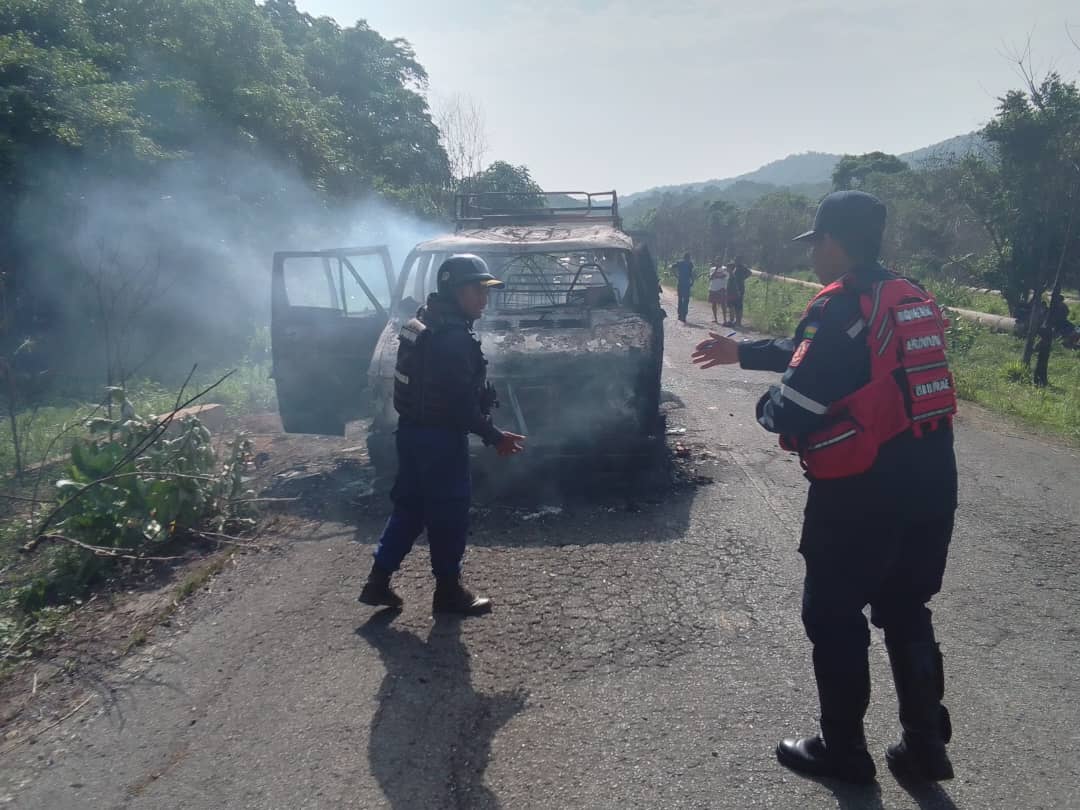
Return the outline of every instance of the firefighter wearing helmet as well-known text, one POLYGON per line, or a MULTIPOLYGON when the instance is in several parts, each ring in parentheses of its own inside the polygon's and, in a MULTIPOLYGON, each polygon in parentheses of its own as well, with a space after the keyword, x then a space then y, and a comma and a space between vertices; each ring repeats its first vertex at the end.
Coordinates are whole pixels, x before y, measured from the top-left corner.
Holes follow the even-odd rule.
POLYGON ((437 270, 437 291, 401 330, 395 374, 394 405, 400 418, 396 438, 398 472, 391 494, 393 510, 374 553, 374 564, 358 600, 365 604, 400 608, 403 600, 390 587, 390 580, 421 533, 426 529, 435 581, 433 612, 474 615, 490 611, 490 600, 471 593, 461 582, 461 570, 466 544, 471 496, 468 436, 472 432, 504 458, 521 452, 525 437, 500 430, 493 423, 491 412, 497 404, 485 372, 487 364, 472 325, 487 307, 489 290, 504 286, 490 271, 482 259, 471 254, 448 258, 437 270))

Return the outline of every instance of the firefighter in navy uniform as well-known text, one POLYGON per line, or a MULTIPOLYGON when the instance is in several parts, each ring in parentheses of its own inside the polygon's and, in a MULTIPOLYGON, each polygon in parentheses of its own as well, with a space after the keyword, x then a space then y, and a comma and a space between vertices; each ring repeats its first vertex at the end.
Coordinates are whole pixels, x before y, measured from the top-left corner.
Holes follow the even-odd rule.
POLYGON ((366 604, 399 608, 403 600, 390 588, 390 578, 426 528, 436 586, 432 612, 474 615, 490 611, 490 600, 473 594, 461 584, 460 577, 468 530, 471 493, 468 435, 473 432, 505 458, 523 450, 524 437, 497 429, 490 414, 496 403, 493 389, 486 379, 486 362, 472 324, 484 313, 490 289, 503 287, 478 256, 462 255, 448 258, 437 271, 437 292, 430 295, 425 307, 401 329, 395 376, 394 404, 399 416, 396 441, 399 469, 391 494, 394 507, 374 554, 374 564, 358 600, 366 604))
POLYGON ((814 267, 825 288, 810 304, 792 339, 738 343, 715 334, 698 346, 693 359, 704 368, 736 362, 746 369, 782 372, 781 385, 771 387, 757 405, 757 420, 765 429, 781 435, 781 446, 798 453, 810 484, 799 551, 807 564, 801 617, 813 648, 813 663, 820 703, 820 734, 780 742, 776 755, 784 765, 804 773, 859 782, 872 781, 876 770, 863 735, 863 717, 869 703, 868 626, 862 610, 870 604, 872 623, 883 629, 898 696, 902 737, 885 752, 888 765, 899 777, 923 781, 952 778, 953 770, 945 749, 952 730, 942 700, 944 689, 942 662, 927 603, 941 588, 957 501, 957 476, 952 427, 955 398, 945 355, 945 323, 933 298, 919 286, 886 270, 878 261, 885 220, 884 204, 862 192, 837 192, 822 200, 812 230, 796 239, 810 242, 814 267))

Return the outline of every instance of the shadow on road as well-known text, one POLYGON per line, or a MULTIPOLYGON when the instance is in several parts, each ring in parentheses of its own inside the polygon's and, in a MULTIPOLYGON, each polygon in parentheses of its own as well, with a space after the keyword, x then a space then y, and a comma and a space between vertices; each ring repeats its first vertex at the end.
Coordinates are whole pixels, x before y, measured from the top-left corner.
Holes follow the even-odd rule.
POLYGON ((377 696, 378 706, 371 723, 368 754, 372 773, 393 810, 414 810, 418 808, 462 807, 495 810, 501 806, 496 796, 482 783, 494 737, 500 728, 525 707, 527 695, 523 691, 487 695, 477 692, 472 684, 470 656, 461 636, 461 619, 437 619, 425 641, 413 633, 390 626, 398 612, 383 609, 355 631, 377 651, 387 671, 377 696))
MULTIPOLYGON (((833 793, 838 810, 884 810, 885 806, 882 801, 880 785, 876 782, 869 785, 857 785, 830 779, 818 779, 807 777, 811 781, 817 782, 833 793)), ((957 806, 939 785, 909 784, 900 781, 900 785, 915 801, 921 810, 960 810, 957 806)))
POLYGON ((921 810, 958 810, 958 806, 953 801, 946 791, 939 784, 910 784, 900 781, 900 785, 916 802, 921 810))
POLYGON ((880 786, 876 782, 869 785, 857 785, 831 780, 817 780, 832 792, 836 800, 838 810, 884 810, 885 806, 882 802, 880 786))

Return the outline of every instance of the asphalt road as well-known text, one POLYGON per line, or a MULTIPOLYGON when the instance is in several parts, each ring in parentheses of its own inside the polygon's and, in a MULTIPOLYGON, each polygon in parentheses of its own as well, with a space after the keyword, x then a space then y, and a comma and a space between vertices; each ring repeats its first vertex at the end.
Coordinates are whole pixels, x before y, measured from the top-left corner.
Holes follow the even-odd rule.
MULTIPOLYGON (((884 767, 883 749, 897 734, 895 699, 880 635, 871 648, 874 693, 866 731, 881 772, 876 787, 853 788, 799 778, 774 762, 774 743, 785 734, 815 730, 816 695, 799 618, 801 561, 795 551, 805 485, 797 465, 752 422, 752 404, 771 376, 732 369, 697 371, 687 357, 704 330, 670 321, 666 378, 672 427, 682 427, 697 471, 713 482, 666 491, 662 499, 542 499, 527 509, 489 502, 477 514, 468 578, 497 602, 491 617, 432 622, 426 548, 417 547, 399 581, 408 605, 400 615, 373 612, 355 602, 380 520, 370 512, 348 521, 297 516, 279 553, 246 556, 178 612, 125 667, 102 678, 87 707, 37 740, 0 758, 0 802, 27 808, 390 808, 401 810, 452 808, 1080 808, 1080 656, 1077 542, 1080 538, 1080 456, 966 408, 959 422, 961 504, 944 593, 933 603, 947 667, 947 701, 955 724, 956 781, 912 792, 899 786, 884 767), (562 508, 538 516, 537 505, 562 508)), ((690 321, 705 322, 705 307, 695 304, 690 321)))

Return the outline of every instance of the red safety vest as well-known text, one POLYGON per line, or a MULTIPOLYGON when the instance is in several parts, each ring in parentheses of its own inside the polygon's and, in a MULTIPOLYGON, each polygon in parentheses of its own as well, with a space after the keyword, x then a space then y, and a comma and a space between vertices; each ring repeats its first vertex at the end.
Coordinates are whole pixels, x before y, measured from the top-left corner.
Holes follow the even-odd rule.
MULTIPOLYGON (((858 290, 862 317, 861 332, 865 334, 871 362, 871 381, 848 396, 831 404, 826 413, 826 426, 806 436, 781 436, 781 447, 799 454, 802 465, 812 479, 836 479, 861 474, 872 468, 881 445, 909 430, 919 439, 929 430, 950 425, 957 406, 953 379, 945 354, 945 330, 948 325, 932 295, 906 279, 898 278, 875 283, 869 290, 858 290)), ((818 298, 851 291, 842 279, 825 287, 809 304, 807 314, 818 298)))

